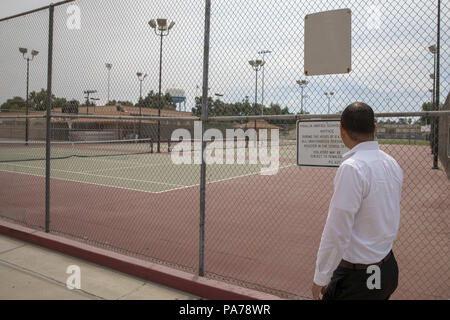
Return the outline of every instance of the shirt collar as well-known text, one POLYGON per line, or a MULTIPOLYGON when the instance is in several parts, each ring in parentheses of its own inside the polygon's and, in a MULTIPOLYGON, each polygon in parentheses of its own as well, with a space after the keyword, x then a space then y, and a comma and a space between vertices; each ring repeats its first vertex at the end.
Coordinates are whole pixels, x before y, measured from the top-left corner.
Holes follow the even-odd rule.
POLYGON ((362 142, 353 147, 352 149, 345 153, 342 157, 345 161, 347 159, 356 153, 356 152, 361 151, 375 150, 379 150, 379 146, 378 141, 365 141, 367 142, 362 142))

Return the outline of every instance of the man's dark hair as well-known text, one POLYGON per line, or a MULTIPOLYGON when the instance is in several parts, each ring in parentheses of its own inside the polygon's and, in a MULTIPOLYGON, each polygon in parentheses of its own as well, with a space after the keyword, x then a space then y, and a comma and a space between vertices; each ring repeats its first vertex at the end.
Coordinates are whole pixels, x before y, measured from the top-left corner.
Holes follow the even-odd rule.
POLYGON ((374 126, 375 120, 374 113, 371 107, 366 104, 362 102, 354 102, 345 108, 341 116, 341 125, 353 140, 357 140, 362 136, 366 137, 374 134, 374 126))

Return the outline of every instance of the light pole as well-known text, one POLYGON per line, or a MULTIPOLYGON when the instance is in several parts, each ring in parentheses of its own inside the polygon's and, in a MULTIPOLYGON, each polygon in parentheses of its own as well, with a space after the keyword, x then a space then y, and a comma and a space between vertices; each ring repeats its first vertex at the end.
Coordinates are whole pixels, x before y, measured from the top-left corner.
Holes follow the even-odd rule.
MULTIPOLYGON (((160 56, 159 79, 159 94, 158 115, 160 118, 161 114, 162 97, 161 94, 161 86, 162 64, 162 53, 163 37, 168 35, 170 31, 176 23, 172 21, 168 26, 167 23, 167 19, 159 18, 155 20, 153 19, 148 22, 151 28, 154 29, 156 35, 160 37, 160 56)), ((160 120, 158 120, 158 125, 157 129, 158 133, 157 132, 158 137, 157 152, 160 153, 160 120)))
POLYGON ((109 103, 110 99, 110 73, 112 66, 112 64, 110 63, 106 63, 105 65, 108 71, 108 88, 107 99, 107 103, 109 103))
MULTIPOLYGON (((432 44, 434 45, 429 46, 428 49, 431 54, 433 54, 433 73, 429 75, 432 80, 433 80, 432 99, 432 110, 437 110, 435 101, 436 93, 436 81, 435 77, 436 71, 436 56, 437 50, 436 45, 432 44)), ((434 145, 436 141, 436 139, 434 136, 435 131, 434 128, 436 124, 435 119, 434 117, 432 120, 432 127, 433 127, 431 131, 431 139, 430 143, 431 143, 432 154, 436 153, 435 152, 435 148, 434 145)), ((438 161, 434 162, 433 167, 434 169, 438 166, 434 164, 438 161)))
MULTIPOLYGON (((432 100, 431 98, 432 104, 431 108, 434 108, 434 89, 428 89, 428 90, 432 95, 432 100)), ((428 125, 429 124, 428 121, 429 118, 428 117, 425 123, 425 125, 428 125)), ((426 110, 421 110, 424 111, 428 111, 426 110)))
POLYGON ((259 72, 264 65, 266 63, 262 60, 256 59, 258 60, 250 60, 249 63, 252 67, 256 74, 255 89, 255 110, 257 106, 257 91, 258 85, 257 87, 258 81, 258 70, 259 72))
MULTIPOLYGON (((99 98, 90 98, 90 100, 98 101, 101 99, 99 98)), ((95 112, 95 106, 96 108, 95 102, 93 108, 94 106, 94 114, 95 112)))
MULTIPOLYGON (((140 83, 139 106, 139 115, 142 116, 142 84, 143 80, 147 77, 147 74, 144 75, 140 72, 136 72, 137 76, 140 83)), ((139 121, 139 138, 141 138, 141 118, 139 121)))
POLYGON ((435 109, 435 97, 436 83, 435 79, 436 69, 436 54, 437 52, 436 45, 432 45, 428 47, 429 51, 433 54, 433 74, 430 74, 430 78, 434 79, 433 80, 433 109, 435 109))
MULTIPOLYGON (((144 76, 141 72, 137 72, 136 74, 140 83, 140 89, 139 100, 143 99, 142 98, 142 83, 144 79, 149 75, 145 74, 144 76)), ((140 113, 141 115, 141 111, 140 109, 140 113)))
POLYGON ((431 89, 432 95, 432 110, 436 110, 435 101, 435 74, 433 73, 431 74, 429 74, 430 79, 434 80, 433 81, 433 89, 431 89))
MULTIPOLYGON (((264 60, 257 59, 255 60, 250 60, 249 63, 252 67, 256 74, 255 89, 255 112, 257 108, 257 99, 258 77, 258 73, 264 65, 265 64, 264 60)), ((256 130, 256 120, 255 118, 254 126, 255 132, 256 130)), ((263 107, 264 106, 260 107, 263 108, 263 107)))
MULTIPOLYGON (((430 132, 431 134, 431 123, 430 118, 425 118, 425 124, 426 126, 430 125, 430 132)), ((433 102, 432 107, 433 109, 434 99, 434 90, 432 89, 428 89, 428 90, 432 95, 432 99, 431 99, 433 102)), ((427 140, 430 140, 430 133, 429 135, 428 133, 427 140)), ((426 110, 421 110, 424 111, 428 111, 426 110)), ((433 152, 432 153, 433 155, 433 152)))
POLYGON ((334 94, 334 92, 325 92, 326 97, 327 95, 328 101, 328 110, 327 114, 331 113, 330 112, 330 107, 331 99, 334 94))
POLYGON ((22 53, 23 57, 27 62, 27 67, 26 88, 26 116, 27 116, 25 120, 25 141, 27 146, 28 144, 28 128, 29 124, 28 119, 29 97, 29 62, 33 60, 35 56, 37 56, 39 52, 35 50, 31 50, 31 57, 26 55, 28 51, 26 48, 19 48, 20 53, 22 53))
POLYGON ((297 80, 296 83, 300 86, 301 90, 301 112, 299 113, 303 114, 304 112, 304 106, 303 102, 304 96, 304 89, 307 85, 309 82, 306 80, 297 80))
MULTIPOLYGON (((264 89, 265 71, 265 67, 263 64, 262 73, 262 98, 261 105, 262 103, 261 113, 263 116, 264 98, 264 89)), ((273 53, 269 50, 261 50, 263 51, 259 51, 258 54, 262 54, 262 60, 265 65, 265 59, 264 61, 265 54, 273 53)))
MULTIPOLYGON (((85 89, 84 94, 86 94, 86 109, 87 107, 86 112, 87 116, 88 114, 88 110, 90 102, 90 94, 97 93, 97 91, 95 90, 86 90, 85 89)), ((92 98, 92 100, 97 100, 99 99, 92 98)))

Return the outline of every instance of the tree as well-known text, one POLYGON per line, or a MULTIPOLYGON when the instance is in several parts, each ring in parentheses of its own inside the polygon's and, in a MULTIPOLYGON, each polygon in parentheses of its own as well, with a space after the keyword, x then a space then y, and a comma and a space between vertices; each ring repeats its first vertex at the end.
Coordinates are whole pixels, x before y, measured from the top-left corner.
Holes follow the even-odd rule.
POLYGON ((78 114, 78 110, 80 105, 79 101, 75 100, 73 100, 66 102, 66 103, 62 108, 62 113, 73 113, 78 114))
MULTIPOLYGON (((422 104, 422 111, 434 111, 434 107, 432 102, 426 102, 422 104)), ((427 117, 421 116, 419 122, 420 120, 420 124, 424 125, 428 125, 431 124, 431 117, 427 117)), ((443 105, 442 102, 439 107, 439 110, 441 110, 443 105)))
MULTIPOLYGON (((46 110, 47 102, 47 92, 45 89, 41 89, 39 92, 33 91, 29 94, 29 102, 33 110, 38 111, 42 111, 46 110)), ((53 93, 51 97, 52 101, 51 106, 53 110, 53 108, 62 108, 67 104, 67 100, 64 98, 58 98, 53 93)))
MULTIPOLYGON (((202 112, 202 97, 195 97, 195 105, 192 109, 192 114, 198 117, 200 117, 202 112)), ((211 97, 207 97, 207 102, 208 116, 213 116, 213 106, 212 108, 213 103, 213 99, 211 97)))
POLYGON ((53 96, 55 95, 52 95, 52 108, 62 108, 67 105, 67 100, 64 98, 58 98, 53 96))
POLYGON ((25 111, 26 107, 26 102, 23 98, 16 96, 8 100, 0 106, 0 110, 1 112, 17 110, 18 111, 25 111))
POLYGON ((406 118, 399 118, 398 123, 401 124, 407 124, 407 122, 406 118))
MULTIPOLYGON (((39 92, 33 91, 29 93, 29 110, 36 111, 42 111, 46 110, 47 100, 47 91, 42 88, 39 92)), ((0 106, 1 111, 12 110, 18 110, 22 111, 26 110, 26 102, 23 98, 19 97, 15 97, 7 100, 4 104, 0 106)), ((65 106, 68 101, 64 98, 58 98, 54 95, 52 95, 52 108, 61 108, 65 106)))
MULTIPOLYGON (((34 91, 30 92, 29 96, 29 100, 31 105, 33 109, 37 111, 41 111, 46 110, 47 92, 46 90, 42 89, 38 92, 34 91)), ((54 98, 54 95, 52 95, 52 98, 54 98)))
MULTIPOLYGON (((140 98, 138 102, 135 106, 139 107, 140 106, 143 108, 151 108, 158 109, 158 107, 160 103, 159 95, 154 93, 152 89, 144 99, 140 98)), ((161 97, 162 99, 161 105, 161 109, 165 109, 174 110, 176 109, 176 105, 173 104, 173 101, 171 96, 167 93, 161 97)))
POLYGON ((118 104, 124 106, 132 106, 134 105, 133 102, 126 100, 128 101, 121 101, 111 100, 107 102, 106 105, 112 106, 116 106, 118 104))
MULTIPOLYGON (((260 115, 262 111, 266 115, 271 115, 290 114, 290 113, 287 107, 283 108, 277 104, 272 104, 268 107, 263 107, 259 104, 255 105, 250 103, 247 97, 241 102, 231 103, 226 103, 219 99, 214 100, 210 97, 208 97, 207 104, 208 116, 247 116, 260 115)), ((192 110, 193 115, 197 116, 201 116, 202 104, 202 97, 196 97, 195 99, 196 103, 192 110)))

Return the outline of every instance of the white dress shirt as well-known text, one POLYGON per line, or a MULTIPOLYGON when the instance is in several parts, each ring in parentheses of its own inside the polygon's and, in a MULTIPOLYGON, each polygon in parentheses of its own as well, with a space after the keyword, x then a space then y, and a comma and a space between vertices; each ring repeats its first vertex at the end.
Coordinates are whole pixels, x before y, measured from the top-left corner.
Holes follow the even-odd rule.
POLYGON ((402 170, 396 161, 390 156, 379 149, 378 142, 374 141, 360 143, 343 155, 344 160, 338 169, 334 181, 334 193, 330 203, 328 214, 317 257, 314 281, 317 285, 324 286, 329 283, 333 273, 342 259, 352 263, 363 264, 370 264, 380 262, 391 250, 399 228, 400 212, 400 202, 403 178, 402 170))

